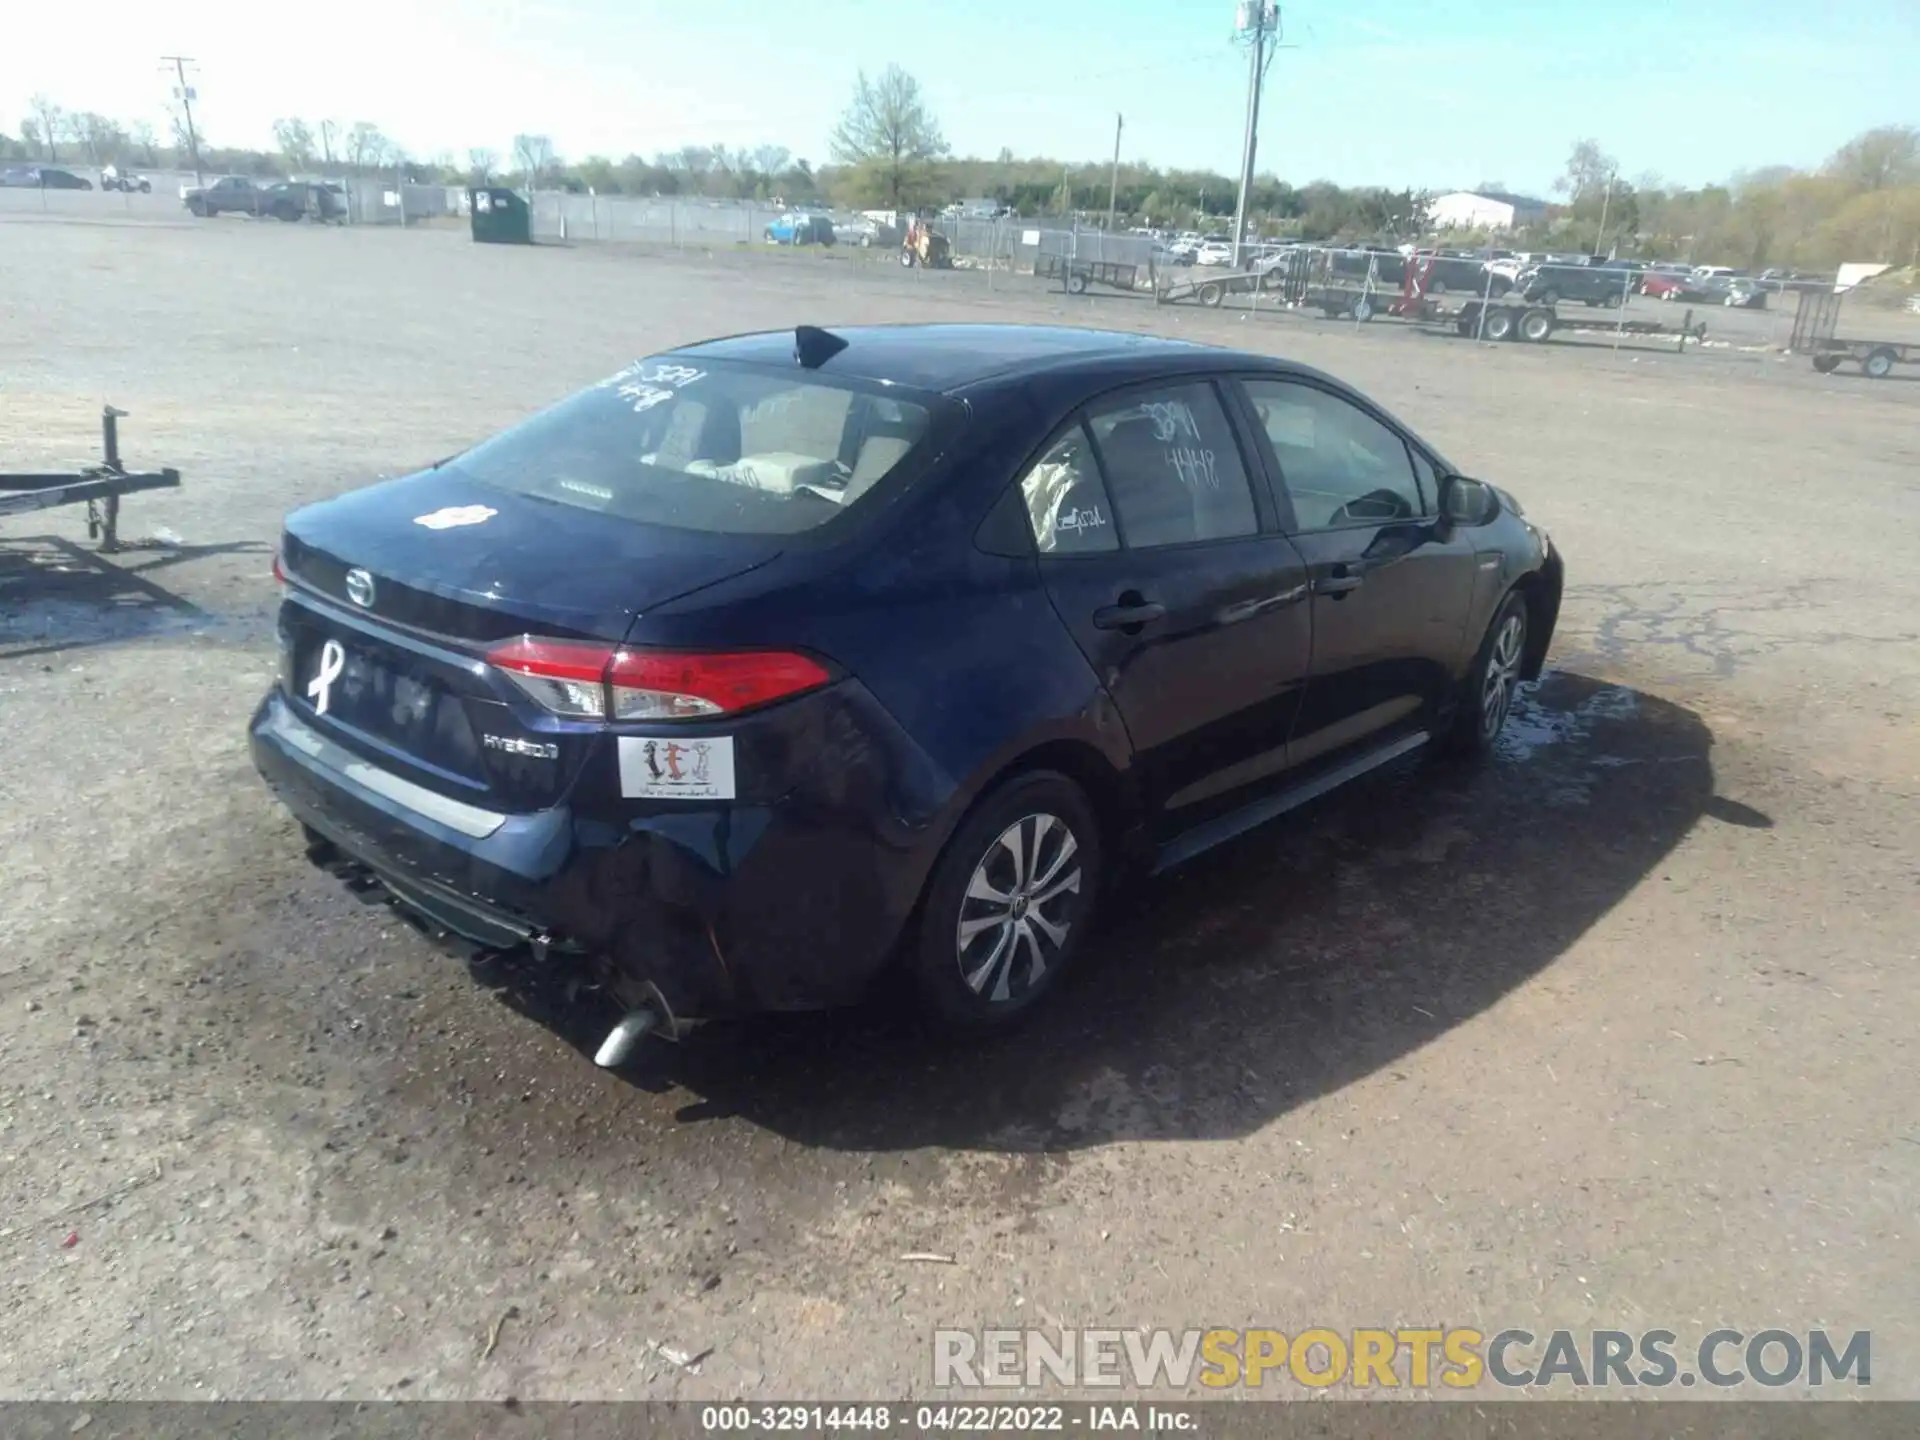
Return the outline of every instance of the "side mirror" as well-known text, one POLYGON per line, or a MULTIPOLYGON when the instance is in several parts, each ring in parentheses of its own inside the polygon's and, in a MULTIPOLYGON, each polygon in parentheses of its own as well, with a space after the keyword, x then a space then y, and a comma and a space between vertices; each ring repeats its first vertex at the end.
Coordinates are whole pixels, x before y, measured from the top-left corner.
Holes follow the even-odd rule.
POLYGON ((1471 527, 1488 524, 1500 514, 1501 506, 1498 494, 1491 485, 1460 475, 1449 475, 1441 481, 1439 504, 1442 518, 1452 524, 1471 527))

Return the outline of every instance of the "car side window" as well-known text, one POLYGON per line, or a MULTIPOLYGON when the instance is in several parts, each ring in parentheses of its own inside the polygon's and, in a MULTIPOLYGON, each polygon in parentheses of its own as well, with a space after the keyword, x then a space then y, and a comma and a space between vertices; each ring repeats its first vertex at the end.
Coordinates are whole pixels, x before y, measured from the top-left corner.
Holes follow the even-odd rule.
POLYGON ((1036 545, 1042 555, 1066 555, 1111 552, 1119 548, 1111 504, 1083 427, 1078 424, 1059 437, 1022 477, 1021 488, 1036 545))
POLYGON ((1212 386, 1203 381, 1130 392, 1122 399, 1091 407, 1087 422, 1127 548, 1136 549, 1257 534, 1260 525, 1250 484, 1232 428, 1212 386))
POLYGON ((1305 531, 1415 519, 1425 513, 1408 447, 1397 433, 1348 401, 1316 387, 1284 381, 1247 380, 1244 387, 1269 440, 1293 506, 1298 529, 1305 531))

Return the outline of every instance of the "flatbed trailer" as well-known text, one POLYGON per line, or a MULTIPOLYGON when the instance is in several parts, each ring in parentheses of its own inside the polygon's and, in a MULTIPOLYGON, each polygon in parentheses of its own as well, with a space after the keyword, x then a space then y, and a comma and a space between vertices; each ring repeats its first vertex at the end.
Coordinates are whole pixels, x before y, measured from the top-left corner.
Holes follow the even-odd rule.
POLYGON ((1137 289, 1139 266, 1133 263, 1083 259, 1041 251, 1035 258, 1035 274, 1038 278, 1059 280, 1067 293, 1082 294, 1096 284, 1131 293, 1137 289))
POLYGON ((1218 308, 1230 294, 1273 293, 1277 302, 1291 308, 1319 309, 1330 318, 1350 318, 1364 322, 1385 311, 1386 292, 1361 280, 1343 284, 1338 278, 1309 278, 1290 275, 1286 265, 1278 265, 1259 270, 1200 274, 1156 284, 1155 296, 1157 304, 1195 303, 1218 308))
POLYGON ((1896 364, 1920 364, 1920 344, 1873 339, 1851 338, 1837 335, 1842 295, 1833 291, 1801 292, 1788 348, 1791 352, 1809 355, 1813 369, 1824 374, 1832 373, 1845 361, 1856 361, 1865 375, 1877 379, 1888 378, 1896 364))
POLYGON ((121 548, 118 530, 121 497, 134 492, 180 487, 180 471, 168 468, 153 472, 128 472, 120 460, 117 421, 128 413, 107 405, 102 412, 103 464, 68 473, 0 473, 0 518, 70 504, 87 504, 89 537, 99 539, 102 552, 112 553, 121 548))
POLYGON ((1156 273, 1154 295, 1157 304, 1197 303, 1211 307, 1219 307, 1228 295, 1251 293, 1261 288, 1263 276, 1257 271, 1222 272, 1207 268, 1179 280, 1156 273))
POLYGON ((1394 311, 1407 319, 1441 325, 1460 335, 1490 341, 1516 340, 1527 343, 1544 343, 1564 329, 1604 334, 1675 338, 1682 349, 1689 340, 1698 343, 1707 337, 1707 323, 1695 320, 1689 309, 1678 324, 1625 319, 1613 324, 1596 324, 1584 314, 1571 320, 1561 315, 1555 305, 1498 298, 1490 300, 1472 299, 1455 308, 1431 304, 1413 312, 1394 311))
POLYGON ((1407 266, 1399 298, 1389 307, 1389 313, 1409 321, 1449 328, 1461 336, 1491 341, 1516 340, 1527 343, 1543 343, 1565 328, 1620 335, 1661 336, 1676 339, 1682 351, 1688 341, 1703 342, 1708 331, 1704 321, 1696 322, 1689 308, 1677 325, 1665 322, 1621 319, 1603 326, 1593 324, 1583 308, 1581 318, 1569 321, 1561 316, 1555 303, 1525 300, 1515 293, 1468 298, 1458 306, 1448 305, 1425 293, 1425 283, 1432 268, 1432 256, 1419 256, 1407 266))

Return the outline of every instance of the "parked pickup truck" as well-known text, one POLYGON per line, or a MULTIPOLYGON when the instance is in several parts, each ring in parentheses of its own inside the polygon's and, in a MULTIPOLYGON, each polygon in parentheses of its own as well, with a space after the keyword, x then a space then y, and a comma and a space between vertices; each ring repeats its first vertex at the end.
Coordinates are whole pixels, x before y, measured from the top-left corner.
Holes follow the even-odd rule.
POLYGON ((191 213, 204 218, 230 212, 254 215, 264 213, 265 190, 244 176, 225 176, 204 187, 185 187, 181 192, 182 202, 191 213))

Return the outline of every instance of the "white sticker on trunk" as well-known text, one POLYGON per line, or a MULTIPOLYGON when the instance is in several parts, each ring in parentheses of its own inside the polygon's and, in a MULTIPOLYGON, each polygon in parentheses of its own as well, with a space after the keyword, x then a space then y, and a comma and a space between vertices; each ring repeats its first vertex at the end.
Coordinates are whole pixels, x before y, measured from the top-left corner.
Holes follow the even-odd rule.
POLYGON ((414 523, 433 530, 439 530, 480 524, 497 515, 498 510, 480 504, 455 507, 448 507, 414 518, 414 523))
POLYGON ((644 737, 618 736, 618 751, 622 796, 629 798, 709 800, 736 798, 733 737, 644 737))

